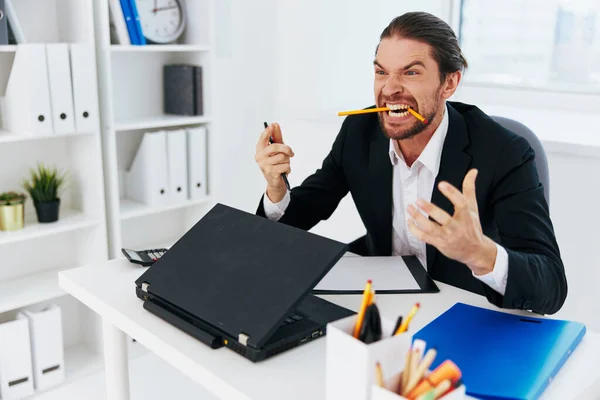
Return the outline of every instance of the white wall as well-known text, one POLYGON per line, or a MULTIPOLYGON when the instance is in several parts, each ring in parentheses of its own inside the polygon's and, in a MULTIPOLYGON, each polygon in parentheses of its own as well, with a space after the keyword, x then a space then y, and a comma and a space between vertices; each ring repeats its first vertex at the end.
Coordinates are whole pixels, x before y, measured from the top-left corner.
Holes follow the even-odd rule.
POLYGON ((261 192, 264 188, 264 180, 254 160, 255 146, 259 135, 263 128, 263 121, 273 121, 275 100, 273 96, 276 79, 275 35, 277 2, 273 0, 217 0, 216 5, 216 58, 214 64, 214 133, 219 136, 216 140, 219 144, 218 198, 220 202, 252 212, 256 209, 261 192))
MULTIPOLYGON (((220 199, 253 213, 264 186, 264 181, 253 159, 255 143, 265 116, 281 123, 285 140, 295 151, 289 183, 296 185, 318 168, 337 134, 342 121, 335 113, 342 107, 359 108, 373 103, 371 91, 371 64, 378 35, 392 18, 406 11, 417 9, 431 12, 449 21, 448 0, 429 0, 416 3, 381 0, 366 2, 353 1, 351 12, 347 0, 296 0, 252 2, 252 6, 234 0, 233 58, 217 60, 217 105, 219 134, 226 134, 230 143, 223 150, 220 199), (226 108, 234 101, 244 105, 233 113, 226 108)), ((599 240, 600 213, 595 212, 600 194, 600 157, 585 157, 562 152, 554 146, 548 155, 551 175, 551 214, 569 279, 569 297, 558 317, 582 320, 591 330, 600 330, 600 306, 593 296, 600 278, 600 263, 595 253, 599 240)), ((343 241, 349 241, 364 233, 364 229, 348 196, 330 220, 320 224, 312 231, 343 241)), ((495 92, 479 90, 475 92, 462 91, 460 101, 494 103, 495 92)), ((505 95, 502 104, 510 104, 510 95, 505 95)), ((521 100, 535 97, 520 96, 521 100)), ((532 100, 530 107, 538 105, 532 100)))

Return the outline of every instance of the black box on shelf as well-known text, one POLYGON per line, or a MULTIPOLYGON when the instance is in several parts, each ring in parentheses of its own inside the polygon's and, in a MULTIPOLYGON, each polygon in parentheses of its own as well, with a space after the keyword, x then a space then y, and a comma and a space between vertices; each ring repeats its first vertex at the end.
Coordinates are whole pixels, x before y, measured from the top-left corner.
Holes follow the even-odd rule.
POLYGON ((164 89, 164 111, 167 114, 184 115, 203 115, 203 96, 202 73, 202 66, 183 64, 164 65, 164 79, 163 83, 164 89))

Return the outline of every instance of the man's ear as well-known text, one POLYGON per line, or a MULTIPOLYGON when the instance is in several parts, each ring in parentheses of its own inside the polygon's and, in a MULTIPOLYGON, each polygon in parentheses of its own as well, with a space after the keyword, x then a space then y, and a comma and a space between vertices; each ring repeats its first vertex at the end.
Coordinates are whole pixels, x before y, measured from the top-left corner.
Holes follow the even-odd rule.
POLYGON ((442 93, 441 94, 443 99, 445 100, 449 98, 454 94, 457 89, 461 79, 462 74, 459 70, 455 72, 447 74, 446 79, 443 85, 442 93))

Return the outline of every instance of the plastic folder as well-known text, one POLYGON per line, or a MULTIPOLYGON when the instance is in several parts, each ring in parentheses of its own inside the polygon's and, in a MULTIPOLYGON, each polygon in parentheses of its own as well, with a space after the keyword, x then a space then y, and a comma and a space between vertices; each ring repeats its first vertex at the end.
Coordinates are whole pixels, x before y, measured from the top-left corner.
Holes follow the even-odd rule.
POLYGON ((467 394, 482 399, 536 399, 540 396, 585 335, 586 328, 582 323, 542 318, 533 318, 510 314, 457 303, 414 335, 413 339, 423 339, 429 348, 436 347, 437 355, 431 369, 435 368, 442 362, 450 358, 461 370, 463 381, 467 389, 467 394))

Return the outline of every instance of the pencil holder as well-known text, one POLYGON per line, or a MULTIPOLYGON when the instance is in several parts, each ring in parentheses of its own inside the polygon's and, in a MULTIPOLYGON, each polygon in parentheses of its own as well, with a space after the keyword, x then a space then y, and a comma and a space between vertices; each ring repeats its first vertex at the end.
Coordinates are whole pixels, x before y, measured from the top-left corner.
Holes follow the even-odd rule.
POLYGON ((327 324, 326 347, 326 399, 331 400, 345 399, 368 400, 371 396, 372 386, 375 381, 376 362, 380 363, 384 371, 392 373, 399 373, 404 365, 404 358, 408 351, 411 341, 411 335, 407 334, 392 336, 394 323, 382 318, 382 339, 368 345, 353 337, 352 333, 357 319, 355 315, 327 324))
MULTIPOLYGON (((376 384, 373 384, 371 390, 371 400, 407 400, 407 398, 396 393, 397 388, 399 387, 401 376, 401 372, 400 372, 385 380, 384 387, 381 387, 376 384)), ((438 400, 462 400, 466 399, 466 388, 464 384, 442 397, 435 398, 438 400)))

